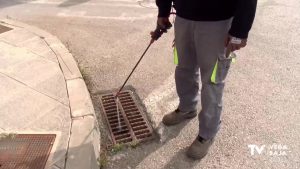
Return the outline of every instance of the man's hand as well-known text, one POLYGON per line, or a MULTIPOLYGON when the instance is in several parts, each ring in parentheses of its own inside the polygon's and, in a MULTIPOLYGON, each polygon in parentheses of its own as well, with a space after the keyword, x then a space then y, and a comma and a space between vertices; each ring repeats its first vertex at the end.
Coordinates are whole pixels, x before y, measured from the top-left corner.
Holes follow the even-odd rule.
POLYGON ((230 53, 231 52, 232 52, 240 49, 246 46, 247 44, 247 39, 241 39, 233 37, 230 35, 228 35, 225 40, 225 47, 227 48, 226 55, 227 57, 230 53))
POLYGON ((150 33, 152 40, 153 43, 154 41, 159 39, 160 38, 162 34, 167 32, 167 29, 169 29, 173 26, 172 25, 170 22, 168 17, 158 17, 157 24, 157 26, 155 30, 151 32, 150 33))
POLYGON ((170 22, 168 17, 158 17, 157 22, 157 26, 158 24, 159 28, 165 32, 167 32, 167 29, 170 29, 172 26, 171 22, 170 22))

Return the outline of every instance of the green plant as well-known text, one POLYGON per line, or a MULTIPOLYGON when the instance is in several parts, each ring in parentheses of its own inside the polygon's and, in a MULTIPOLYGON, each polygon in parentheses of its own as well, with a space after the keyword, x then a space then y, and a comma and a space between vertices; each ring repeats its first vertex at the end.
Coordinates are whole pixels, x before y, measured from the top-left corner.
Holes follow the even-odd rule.
POLYGON ((99 158, 97 159, 98 163, 98 164, 100 167, 100 169, 102 169, 106 167, 108 163, 108 161, 106 153, 101 153, 99 158))
POLYGON ((134 149, 139 145, 139 142, 138 141, 134 141, 130 143, 130 147, 134 149))
POLYGON ((123 150, 124 146, 124 144, 116 144, 112 147, 111 152, 112 154, 116 154, 122 150, 123 150))

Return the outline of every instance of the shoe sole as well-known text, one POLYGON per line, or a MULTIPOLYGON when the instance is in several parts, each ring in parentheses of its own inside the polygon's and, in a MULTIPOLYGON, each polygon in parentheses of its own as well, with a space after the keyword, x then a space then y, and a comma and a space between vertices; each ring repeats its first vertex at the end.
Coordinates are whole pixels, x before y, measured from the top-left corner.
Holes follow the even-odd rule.
POLYGON ((191 119, 196 117, 198 115, 196 114, 196 113, 189 116, 187 115, 188 116, 184 118, 186 119, 191 119))
POLYGON ((190 154, 186 153, 186 155, 188 158, 196 161, 197 160, 201 160, 205 157, 207 157, 205 156, 209 153, 207 153, 204 155, 200 157, 196 157, 190 154))
POLYGON ((162 121, 164 125, 169 126, 173 126, 181 123, 187 120, 190 120, 196 117, 197 115, 198 114, 194 114, 192 115, 188 115, 185 117, 180 121, 176 123, 166 123, 163 121, 162 121))

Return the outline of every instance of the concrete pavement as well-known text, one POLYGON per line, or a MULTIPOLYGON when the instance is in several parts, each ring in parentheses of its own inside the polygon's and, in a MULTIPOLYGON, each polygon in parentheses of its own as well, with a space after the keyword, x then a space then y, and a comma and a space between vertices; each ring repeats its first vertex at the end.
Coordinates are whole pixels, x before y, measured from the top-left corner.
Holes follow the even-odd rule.
MULTIPOLYGON (((163 144, 159 141, 143 145, 135 149, 129 149, 109 158, 108 168, 118 169, 129 168, 196 168, 225 168, 250 169, 254 168, 287 169, 299 169, 300 149, 299 103, 300 83, 299 57, 300 41, 300 25, 299 18, 300 0, 260 0, 255 24, 249 38, 248 46, 238 53, 237 63, 233 65, 228 76, 224 99, 223 125, 215 144, 209 156, 200 162, 192 162, 184 156, 185 149, 193 140, 197 133, 197 123, 196 119, 185 125, 162 129, 162 140, 163 144), (274 143, 288 146, 289 150, 287 156, 271 156, 267 154, 274 143), (261 155, 255 150, 252 156, 249 146, 256 145, 259 150, 263 145, 268 146, 261 155)), ((149 31, 155 27, 157 9, 143 8, 134 0, 37 0, 33 1, 11 0, 0 0, 0 15, 15 18, 42 28, 59 37, 76 59, 84 73, 86 81, 94 99, 96 113, 100 113, 99 108, 97 93, 119 87, 149 41, 149 31)), ((160 122, 163 115, 176 107, 178 101, 176 95, 173 76, 174 68, 171 45, 173 34, 171 30, 157 42, 151 48, 129 82, 136 90, 147 108, 155 127, 160 126, 160 122)), ((104 129, 101 135, 106 136, 104 129)), ((104 128, 104 124, 99 126, 104 128)))
POLYGON ((0 133, 21 133, 33 134, 37 133, 48 134, 57 134, 56 140, 47 164, 46 168, 57 169, 66 169, 99 168, 97 164, 97 158, 99 157, 100 143, 98 124, 96 120, 94 110, 89 93, 83 80, 81 74, 73 57, 64 46, 57 38, 50 34, 37 28, 13 20, 1 19, 0 24, 0 93, 1 97, 0 102, 0 133))

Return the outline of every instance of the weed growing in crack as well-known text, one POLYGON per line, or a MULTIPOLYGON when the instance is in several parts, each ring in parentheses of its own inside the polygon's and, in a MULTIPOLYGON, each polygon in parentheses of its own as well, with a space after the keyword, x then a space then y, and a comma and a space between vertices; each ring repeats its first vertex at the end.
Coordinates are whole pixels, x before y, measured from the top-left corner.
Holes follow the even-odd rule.
POLYGON ((130 147, 134 149, 138 147, 139 143, 138 141, 134 141, 130 143, 130 147))
POLYGON ((113 155, 116 154, 124 149, 125 145, 123 144, 116 144, 112 147, 111 152, 113 155))
POLYGON ((108 164, 108 160, 106 152, 105 153, 101 153, 99 158, 97 160, 98 164, 100 168, 101 169, 105 168, 108 164))

